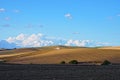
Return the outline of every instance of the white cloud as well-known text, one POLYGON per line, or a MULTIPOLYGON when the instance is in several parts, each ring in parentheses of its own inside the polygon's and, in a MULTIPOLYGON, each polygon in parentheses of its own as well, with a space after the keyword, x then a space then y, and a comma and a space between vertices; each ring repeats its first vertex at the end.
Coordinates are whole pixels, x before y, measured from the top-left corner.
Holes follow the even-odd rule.
POLYGON ((65 18, 72 19, 72 15, 69 13, 68 13, 63 16, 67 17, 65 18))
POLYGON ((96 42, 96 44, 95 42, 96 46, 105 46, 109 45, 109 43, 103 42, 96 42))
POLYGON ((47 40, 41 39, 44 37, 43 34, 39 33, 40 34, 33 34, 29 36, 24 34, 21 34, 15 37, 10 37, 7 39, 5 40, 8 41, 10 43, 14 43, 18 45, 18 46, 25 47, 37 47, 44 46, 48 46, 53 44, 53 41, 49 40, 47 40))
POLYGON ((10 43, 14 43, 15 42, 15 38, 13 37, 9 37, 6 41, 10 43))
POLYGON ((4 8, 0 8, 0 12, 5 12, 5 9, 4 8))
POLYGON ((91 40, 68 40, 65 45, 68 46, 73 46, 86 47, 91 47, 104 46, 108 46, 109 44, 110 43, 100 42, 99 42, 91 40))
POLYGON ((24 40, 26 36, 26 35, 22 33, 16 37, 16 40, 24 40))
POLYGON ((64 45, 68 46, 72 46, 70 45, 75 46, 85 46, 90 42, 92 41, 89 40, 68 40, 66 44, 64 45))
POLYGON ((7 42, 16 44, 17 46, 26 47, 40 47, 45 46, 58 45, 73 46, 89 47, 100 46, 106 46, 110 44, 107 43, 99 42, 91 40, 71 40, 73 39, 69 40, 64 39, 60 38, 54 38, 56 37, 51 38, 53 37, 44 36, 44 35, 40 33, 36 34, 28 35, 22 33, 17 36, 15 37, 10 37, 6 39, 7 42))

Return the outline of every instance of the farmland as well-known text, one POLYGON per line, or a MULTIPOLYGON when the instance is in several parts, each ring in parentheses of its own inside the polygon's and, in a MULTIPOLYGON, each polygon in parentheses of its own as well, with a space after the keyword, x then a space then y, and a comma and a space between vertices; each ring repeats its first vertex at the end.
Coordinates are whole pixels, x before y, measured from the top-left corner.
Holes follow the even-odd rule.
POLYGON ((120 80, 120 65, 102 66, 88 66, 72 65, 64 65, 48 64, 43 64, 39 65, 41 64, 31 65, 26 64, 28 65, 23 64, 25 65, 21 65, 13 64, 15 65, 7 64, 2 64, 4 65, 0 65, 0 80, 120 80))
POLYGON ((0 68, 0 80, 120 80, 120 57, 120 49, 113 48, 109 47, 111 48, 104 47, 106 48, 92 48, 78 47, 74 47, 56 46, 49 46, 51 47, 32 48, 25 48, 9 50, 4 50, 0 51, 0 61, 1 59, 0 68), (81 63, 87 62, 89 64, 88 62, 103 62, 104 60, 108 60, 113 63, 112 64, 112 65, 90 65, 72 64, 60 64, 61 61, 64 61, 68 63, 70 60, 74 60, 74 59, 81 63), (2 62, 2 60, 4 61, 5 59, 5 62, 2 62), (117 64, 118 65, 113 65, 115 64, 117 64))
POLYGON ((32 64, 30 63, 35 64, 58 64, 62 61, 70 62, 68 61, 72 60, 78 60, 80 62, 103 62, 104 60, 108 60, 113 63, 120 63, 120 49, 116 48, 114 49, 104 48, 106 49, 102 48, 90 48, 78 47, 74 47, 58 46, 51 46, 49 47, 33 48, 26 48, 16 49, 10 50, 0 51, 0 60, 4 60, 8 63, 25 64, 32 64))

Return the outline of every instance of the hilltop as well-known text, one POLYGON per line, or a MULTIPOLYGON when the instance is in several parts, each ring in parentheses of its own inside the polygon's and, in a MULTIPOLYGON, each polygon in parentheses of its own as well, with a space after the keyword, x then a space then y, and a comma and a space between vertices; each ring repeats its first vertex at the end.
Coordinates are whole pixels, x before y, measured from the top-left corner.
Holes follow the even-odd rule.
POLYGON ((120 49, 119 49, 115 47, 111 49, 109 46, 109 50, 107 47, 99 48, 95 48, 79 47, 63 46, 47 46, 49 47, 45 47, 29 48, 24 48, 9 50, 0 51, 0 60, 4 60, 8 62, 6 63, 13 63, 28 64, 32 64, 30 63, 35 64, 58 64, 62 61, 63 61, 70 62, 68 61, 75 59, 73 60, 78 60, 80 62, 87 62, 94 61, 103 62, 104 60, 108 60, 112 62, 113 63, 120 63, 120 49))

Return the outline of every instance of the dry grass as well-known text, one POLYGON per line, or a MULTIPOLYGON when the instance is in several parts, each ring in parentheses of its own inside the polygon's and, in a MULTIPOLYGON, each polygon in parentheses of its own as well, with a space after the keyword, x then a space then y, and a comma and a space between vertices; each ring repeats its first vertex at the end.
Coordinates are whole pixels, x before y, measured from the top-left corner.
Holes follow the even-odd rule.
POLYGON ((109 47, 102 47, 98 49, 109 49, 116 50, 120 50, 120 46, 113 46, 109 47))
POLYGON ((118 49, 111 49, 95 48, 86 48, 70 47, 65 47, 61 46, 59 51, 56 48, 56 46, 52 47, 37 48, 21 49, 14 50, 8 51, 6 51, 6 54, 4 51, 0 52, 1 53, 0 56, 1 59, 7 60, 7 62, 12 63, 31 64, 29 63, 38 64, 47 64, 60 63, 61 61, 65 61, 67 62, 74 59, 78 60, 80 62, 97 61, 101 61, 108 60, 114 63, 120 63, 120 50, 118 49), (2 54, 3 53, 5 54, 2 54))

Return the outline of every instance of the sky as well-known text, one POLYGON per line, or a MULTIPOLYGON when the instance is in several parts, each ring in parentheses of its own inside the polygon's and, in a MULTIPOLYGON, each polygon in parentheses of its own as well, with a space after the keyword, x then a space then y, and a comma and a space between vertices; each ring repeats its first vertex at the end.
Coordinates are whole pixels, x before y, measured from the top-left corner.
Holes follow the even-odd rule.
POLYGON ((119 38, 120 30, 120 0, 0 0, 0 41, 4 40, 9 43, 12 44, 14 43, 18 46, 24 47, 35 46, 35 47, 51 45, 64 45, 85 46, 96 46, 116 46, 120 45, 120 36, 119 38))

